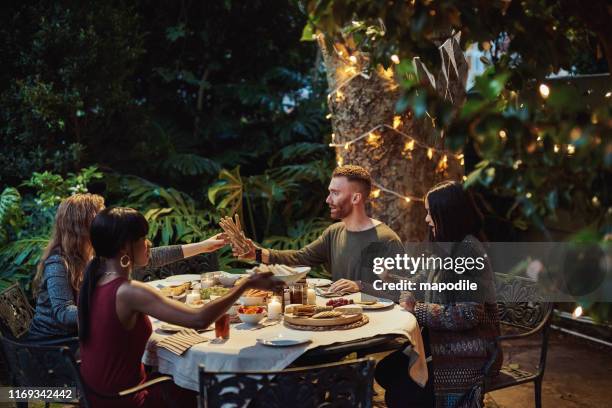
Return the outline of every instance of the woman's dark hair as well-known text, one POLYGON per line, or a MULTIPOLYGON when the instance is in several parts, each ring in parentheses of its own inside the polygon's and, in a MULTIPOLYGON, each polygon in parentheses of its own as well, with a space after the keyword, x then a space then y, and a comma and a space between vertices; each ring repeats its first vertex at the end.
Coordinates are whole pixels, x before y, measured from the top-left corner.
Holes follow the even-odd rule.
POLYGON ((118 255, 120 251, 124 246, 135 242, 147 235, 149 226, 144 216, 136 210, 129 208, 116 207, 102 210, 93 220, 90 229, 90 238, 95 255, 86 268, 78 299, 79 325, 79 337, 82 342, 87 339, 89 332, 90 312, 91 300, 98 281, 102 277, 101 265, 102 258, 112 258, 118 255))
POLYGON ((472 235, 484 241, 484 235, 481 230, 483 225, 483 217, 469 192, 463 189, 463 187, 460 183, 453 181, 445 181, 436 185, 426 194, 425 199, 428 203, 430 215, 435 225, 436 235, 430 228, 430 241, 445 242, 460 242, 468 235, 472 235))

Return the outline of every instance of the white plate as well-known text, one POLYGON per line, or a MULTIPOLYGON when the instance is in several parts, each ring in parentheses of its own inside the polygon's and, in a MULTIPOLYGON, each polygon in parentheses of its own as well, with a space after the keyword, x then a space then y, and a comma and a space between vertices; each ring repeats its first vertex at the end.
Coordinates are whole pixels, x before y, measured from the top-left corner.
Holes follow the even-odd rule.
POLYGON ((301 336, 293 334, 285 335, 281 333, 271 335, 267 336, 257 339, 257 342, 263 345, 275 347, 288 347, 307 343, 311 341, 311 338, 307 336, 301 336))
POLYGON ((197 274, 185 274, 181 275, 176 275, 168 277, 159 283, 172 286, 173 285, 179 285, 186 282, 190 281, 195 281, 199 282, 201 277, 201 275, 197 274))
POLYGON ((383 309, 394 306, 394 302, 387 299, 378 299, 376 304, 368 305, 362 303, 356 302, 356 304, 362 306, 363 310, 372 310, 383 309))
POLYGON ((332 281, 330 279, 316 278, 307 278, 306 280, 308 285, 312 285, 315 287, 323 287, 331 285, 332 281))

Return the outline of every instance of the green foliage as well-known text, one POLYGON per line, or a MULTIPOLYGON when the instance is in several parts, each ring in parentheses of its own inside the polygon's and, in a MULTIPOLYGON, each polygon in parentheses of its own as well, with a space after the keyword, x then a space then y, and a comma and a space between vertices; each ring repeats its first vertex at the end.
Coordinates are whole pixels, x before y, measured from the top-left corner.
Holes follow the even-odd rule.
POLYGON ((311 218, 313 219, 300 220, 298 221, 288 229, 287 236, 270 236, 264 240, 264 245, 268 246, 275 249, 279 249, 283 250, 288 249, 296 250, 301 248, 316 240, 330 224, 330 221, 320 218, 311 218))
POLYGON ((308 20, 304 37, 310 37, 319 29, 329 43, 340 42, 349 47, 349 52, 366 52, 372 65, 394 66, 395 76, 402 87, 402 93, 395 107, 400 113, 409 110, 418 118, 424 118, 427 111, 445 131, 447 148, 461 150, 467 145, 466 160, 468 172, 467 185, 480 190, 482 196, 505 198, 509 204, 490 208, 520 227, 535 226, 544 231, 559 221, 560 214, 569 213, 583 225, 593 224, 602 227, 609 223, 610 181, 612 174, 612 156, 609 139, 612 130, 609 75, 554 80, 550 75, 562 69, 573 74, 607 73, 612 58, 609 33, 606 28, 609 11, 605 2, 550 1, 500 2, 462 1, 433 2, 429 1, 387 2, 331 0, 304 2, 308 20), (441 69, 439 47, 454 31, 461 31, 461 44, 464 49, 473 44, 478 44, 488 68, 476 81, 463 106, 456 106, 418 79, 411 60, 418 56, 435 76, 441 69), (541 83, 550 88, 550 96, 544 97, 537 91, 541 83), (391 55, 398 55, 401 62, 395 66, 391 61, 391 55))
POLYGON ((34 173, 30 179, 22 183, 21 187, 28 187, 32 193, 26 193, 23 197, 15 187, 6 187, 0 198, 0 270, 0 287, 6 286, 15 281, 21 281, 26 288, 35 271, 36 266, 48 241, 57 205, 66 197, 72 194, 87 192, 87 186, 91 181, 102 179, 102 174, 94 165, 83 169, 75 173, 70 173, 65 177, 47 171, 43 173, 34 173))
POLYGON ((62 199, 72 194, 83 193, 87 192, 87 184, 95 180, 102 178, 102 173, 98 171, 96 165, 81 169, 78 173, 68 173, 66 179, 60 175, 46 171, 42 173, 34 172, 31 178, 21 185, 31 187, 37 191, 37 197, 36 204, 40 205, 47 208, 53 208, 59 204, 62 199))
POLYGON ((16 231, 23 223, 23 212, 21 208, 21 196, 16 188, 6 187, 0 196, 0 245, 5 244, 9 239, 10 235, 14 235, 16 231))
POLYGON ((142 54, 142 35, 139 31, 138 17, 133 7, 124 5, 117 7, 105 2, 85 5, 69 1, 51 5, 27 1, 2 5, 0 33, 3 39, 3 54, 6 58, 0 70, 0 100, 2 104, 0 133, 3 141, 3 153, 0 157, 0 184, 16 184, 25 175, 44 170, 63 173, 78 168, 89 152, 85 150, 92 145, 102 146, 100 135, 111 136, 118 127, 112 127, 119 122, 117 116, 130 111, 134 105, 130 97, 131 79, 135 62, 142 54))
POLYGON ((134 208, 142 212, 149 223, 149 238, 157 245, 166 245, 180 243, 190 243, 205 239, 216 234, 214 224, 216 219, 214 215, 198 207, 195 200, 187 194, 172 188, 165 188, 149 181, 136 176, 124 176, 116 174, 108 174, 105 178, 110 187, 110 193, 118 197, 116 204, 134 208))

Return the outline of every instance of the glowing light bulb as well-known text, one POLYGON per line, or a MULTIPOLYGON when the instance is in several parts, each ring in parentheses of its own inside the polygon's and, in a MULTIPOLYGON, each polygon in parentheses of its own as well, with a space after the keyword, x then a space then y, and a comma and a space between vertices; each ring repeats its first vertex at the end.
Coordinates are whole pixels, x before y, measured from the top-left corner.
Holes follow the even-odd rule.
POLYGON ((409 142, 405 143, 404 150, 409 152, 413 150, 414 150, 415 142, 414 140, 410 140, 409 142))
POLYGON ((404 197, 404 199, 406 203, 410 203, 411 201, 412 200, 408 197, 404 197))
POLYGON ((505 138, 506 140, 507 135, 506 131, 502 129, 502 130, 499 131, 499 135, 500 139, 504 140, 505 138))
POLYGON ((554 152, 557 153, 560 151, 560 146, 556 144, 554 146, 554 152))
POLYGON ((380 140, 381 136, 373 132, 370 132, 367 138, 367 143, 371 145, 378 145, 380 140))
POLYGON ((395 54, 394 53, 391 57, 391 61, 396 64, 399 64, 400 62, 400 61, 399 57, 395 54))
POLYGON ((392 127, 397 130, 402 124, 402 121, 400 116, 394 116, 393 119, 393 123, 392 127))
POLYGON ((433 157, 433 150, 432 148, 428 148, 427 152, 427 156, 430 161, 433 157))
POLYGON ((545 84, 541 84, 539 87, 539 92, 541 96, 545 99, 549 97, 550 93, 550 88, 545 84))
POLYGON ((331 119, 332 118, 332 114, 330 113, 326 115, 326 119, 331 119))
POLYGON ((570 145, 567 146, 567 151, 568 155, 571 155, 575 153, 575 146, 570 144, 570 145))
POLYGON ((583 309, 579 304, 574 310, 572 314, 572 317, 575 319, 579 318, 583 313, 583 309))

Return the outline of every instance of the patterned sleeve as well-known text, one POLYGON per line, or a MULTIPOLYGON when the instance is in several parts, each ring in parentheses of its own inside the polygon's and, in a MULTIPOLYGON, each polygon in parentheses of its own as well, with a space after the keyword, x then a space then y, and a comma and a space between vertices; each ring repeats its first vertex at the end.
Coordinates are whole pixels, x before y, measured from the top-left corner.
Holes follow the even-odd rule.
POLYGON ((414 314, 421 326, 425 326, 437 330, 443 330, 456 331, 472 329, 478 325, 485 318, 484 305, 479 303, 463 302, 464 303, 446 304, 424 303, 417 303, 415 306, 414 314))
POLYGON ((73 291, 69 281, 68 274, 63 262, 59 261, 50 262, 45 265, 44 274, 46 281, 48 294, 51 305, 51 310, 53 318, 64 326, 75 329, 77 325, 78 313, 73 291))
POLYGON ((159 267, 184 259, 184 256, 181 245, 173 245, 171 246, 167 246, 152 248, 151 251, 148 267, 159 267))

